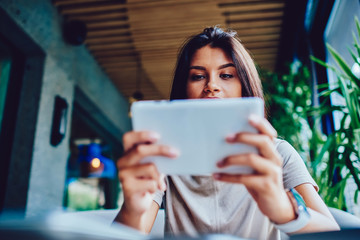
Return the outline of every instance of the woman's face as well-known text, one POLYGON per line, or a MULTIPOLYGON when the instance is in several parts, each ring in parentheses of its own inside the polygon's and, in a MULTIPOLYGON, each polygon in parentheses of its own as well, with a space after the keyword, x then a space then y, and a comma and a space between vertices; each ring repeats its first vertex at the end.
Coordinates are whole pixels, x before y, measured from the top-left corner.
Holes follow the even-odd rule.
POLYGON ((241 97, 242 87, 234 64, 231 58, 227 56, 223 50, 219 48, 212 48, 208 45, 204 46, 196 51, 190 63, 189 75, 187 81, 187 96, 189 99, 200 98, 230 98, 241 97))

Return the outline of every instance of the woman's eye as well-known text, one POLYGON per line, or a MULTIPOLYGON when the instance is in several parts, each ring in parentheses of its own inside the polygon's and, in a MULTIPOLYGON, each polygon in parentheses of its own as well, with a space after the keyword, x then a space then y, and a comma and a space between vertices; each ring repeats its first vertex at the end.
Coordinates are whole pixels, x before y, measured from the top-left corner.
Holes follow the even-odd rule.
POLYGON ((191 80, 196 81, 204 79, 206 77, 203 75, 192 75, 191 78, 191 80))
POLYGON ((233 78, 233 75, 231 74, 222 74, 219 76, 223 79, 228 79, 233 78))

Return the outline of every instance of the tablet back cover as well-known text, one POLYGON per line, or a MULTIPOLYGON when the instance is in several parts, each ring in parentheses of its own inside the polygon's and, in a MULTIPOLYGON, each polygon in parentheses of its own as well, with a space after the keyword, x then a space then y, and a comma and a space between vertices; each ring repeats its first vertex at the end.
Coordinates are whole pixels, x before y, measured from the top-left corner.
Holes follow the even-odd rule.
POLYGON ((252 173, 251 169, 244 167, 232 167, 224 169, 218 169, 215 163, 227 156, 235 154, 257 152, 257 149, 251 146, 242 144, 230 144, 225 141, 226 136, 239 132, 256 132, 256 129, 249 125, 248 118, 250 114, 264 116, 264 105, 262 100, 258 98, 237 98, 235 99, 222 99, 210 100, 206 99, 162 101, 143 101, 134 103, 131 107, 133 128, 136 131, 147 130, 154 131, 160 134, 161 138, 158 144, 163 144, 172 146, 176 148, 180 151, 180 156, 175 159, 171 159, 163 157, 148 157, 142 160, 144 162, 155 162, 160 172, 170 175, 172 174, 183 175, 206 175, 216 172, 241 173, 252 173))

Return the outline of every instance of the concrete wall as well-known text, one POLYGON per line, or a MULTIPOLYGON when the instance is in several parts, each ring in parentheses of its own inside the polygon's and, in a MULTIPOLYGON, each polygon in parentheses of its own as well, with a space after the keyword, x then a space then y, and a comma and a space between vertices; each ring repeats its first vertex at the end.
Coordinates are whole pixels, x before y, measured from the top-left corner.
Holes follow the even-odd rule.
POLYGON ((53 210, 62 206, 67 161, 69 154, 69 139, 72 105, 74 94, 74 88, 77 84, 87 96, 121 132, 130 131, 130 122, 127 116, 128 106, 127 100, 121 95, 84 46, 71 46, 64 43, 61 33, 61 17, 50 1, 38 0, 1 0, 0 5, 31 38, 45 51, 46 55, 37 124, 36 129, 28 194, 26 216, 32 216, 40 214, 47 210, 53 210), (56 147, 52 147, 49 142, 54 101, 56 94, 66 99, 70 107, 68 114, 68 130, 64 140, 56 147))

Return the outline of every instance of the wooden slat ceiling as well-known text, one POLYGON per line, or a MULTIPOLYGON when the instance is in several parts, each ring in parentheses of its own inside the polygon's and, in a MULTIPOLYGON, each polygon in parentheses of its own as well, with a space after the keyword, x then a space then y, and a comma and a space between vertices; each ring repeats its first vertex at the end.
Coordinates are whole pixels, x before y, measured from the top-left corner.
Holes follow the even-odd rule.
POLYGON ((64 17, 66 21, 75 20, 80 20, 87 24, 88 32, 86 42, 87 47, 121 93, 128 97, 132 96, 135 91, 140 90, 144 95, 144 99, 163 99, 169 97, 172 77, 178 51, 187 37, 198 33, 206 27, 217 25, 236 30, 245 47, 250 51, 258 65, 265 69, 274 70, 277 56, 284 11, 285 0, 152 0, 53 0, 53 3, 64 17))

